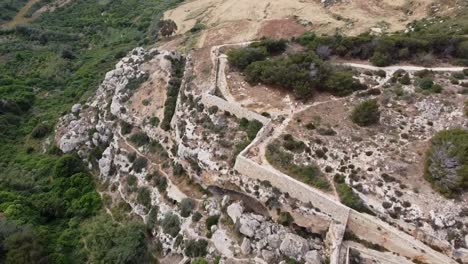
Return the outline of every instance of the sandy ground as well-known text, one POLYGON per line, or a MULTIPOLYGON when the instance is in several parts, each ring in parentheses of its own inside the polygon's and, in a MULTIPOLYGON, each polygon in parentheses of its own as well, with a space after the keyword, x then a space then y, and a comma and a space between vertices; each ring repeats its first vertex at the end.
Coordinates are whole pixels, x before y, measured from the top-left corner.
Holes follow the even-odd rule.
POLYGON ((433 2, 433 0, 356 0, 352 1, 346 0, 327 7, 317 0, 285 0, 281 1, 259 0, 255 1, 247 0, 195 0, 186 2, 174 9, 167 11, 164 15, 165 19, 173 19, 178 26, 178 33, 182 34, 188 31, 197 23, 204 23, 208 28, 199 39, 199 46, 213 45, 223 43, 246 41, 263 36, 280 37, 289 37, 300 34, 308 29, 323 33, 333 33, 337 31, 353 35, 373 29, 379 31, 392 31, 404 29, 407 23, 427 16, 433 10, 437 10, 438 14, 446 14, 450 12, 453 0, 445 0, 433 2))

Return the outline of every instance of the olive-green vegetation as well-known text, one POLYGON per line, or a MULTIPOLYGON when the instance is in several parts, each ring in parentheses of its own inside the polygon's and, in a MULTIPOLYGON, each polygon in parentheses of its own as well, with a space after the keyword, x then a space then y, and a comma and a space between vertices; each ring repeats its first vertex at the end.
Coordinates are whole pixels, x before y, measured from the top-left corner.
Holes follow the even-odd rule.
MULTIPOLYGON (((84 100, 93 93, 108 71, 113 68, 118 59, 134 47, 151 43, 158 38, 158 21, 163 11, 178 3, 170 0, 122 0, 108 1, 76 0, 50 13, 45 13, 39 18, 27 25, 20 25, 14 28, 0 30, 0 227, 1 263, 137 263, 142 258, 131 256, 142 251, 135 250, 145 238, 130 225, 123 223, 121 231, 100 232, 102 243, 83 243, 87 237, 83 223, 98 224, 104 220, 94 216, 101 214, 101 200, 95 189, 93 178, 76 157, 68 155, 63 156, 54 145, 42 152, 43 138, 53 136, 53 129, 59 117, 70 109, 71 105, 84 100), (119 246, 128 248, 125 254, 119 250, 119 246), (114 245, 104 244, 122 241, 114 245)), ((0 2, 0 23, 13 17, 26 1, 4 1, 0 2)), ((103 229, 116 224, 107 219, 103 229)), ((42 5, 48 1, 39 1, 42 5)))
POLYGON ((380 115, 379 106, 378 102, 375 100, 367 100, 357 105, 353 110, 351 116, 351 120, 355 123, 360 126, 369 126, 378 123, 380 119, 380 115))
POLYGON ((357 211, 374 215, 374 212, 369 209, 360 198, 353 190, 349 185, 345 183, 344 176, 339 174, 338 174, 334 176, 334 180, 337 192, 340 198, 341 203, 357 211))
POLYGON ((204 257, 207 253, 207 249, 208 243, 207 241, 203 239, 198 239, 200 240, 189 240, 185 242, 185 248, 184 252, 186 256, 193 257, 204 257))
POLYGON ((468 16, 465 9, 459 15, 449 18, 436 18, 430 21, 424 19, 419 21, 412 22, 410 26, 415 29, 407 32, 399 32, 388 35, 376 36, 366 33, 356 36, 345 36, 338 34, 331 36, 320 36, 310 32, 306 33, 296 41, 311 50, 317 52, 320 57, 327 58, 332 55, 353 59, 370 60, 371 63, 377 66, 386 66, 403 61, 410 61, 417 64, 430 65, 435 58, 440 58, 449 59, 455 63, 468 65, 468 39, 466 35, 468 31, 468 16), (445 22, 439 23, 440 19, 445 22))
POLYGON ((272 40, 264 40, 252 44, 247 47, 232 50, 228 52, 228 59, 231 65, 244 72, 248 81, 253 84, 260 83, 282 87, 292 91, 299 98, 306 99, 313 95, 314 91, 322 91, 329 92, 338 96, 343 96, 348 95, 354 91, 359 90, 366 89, 366 86, 362 84, 357 80, 352 77, 352 73, 345 70, 336 70, 326 63, 313 51, 308 51, 285 55, 279 55, 286 49, 286 42, 283 40, 276 41, 272 40))
POLYGON ((452 129, 439 132, 431 140, 431 144, 426 156, 425 179, 429 181, 435 190, 447 197, 453 197, 468 189, 468 131, 463 129, 452 129))
POLYGON ((313 165, 299 165, 295 164, 293 158, 293 154, 284 150, 278 142, 276 142, 267 146, 266 157, 269 162, 283 172, 305 183, 317 188, 325 190, 330 190, 330 184, 322 173, 317 166, 313 165))
POLYGON ((92 221, 84 224, 83 231, 83 239, 88 249, 89 263, 152 263, 155 261, 148 249, 148 243, 145 232, 145 225, 133 222, 125 225, 121 225, 114 221, 106 213, 98 216, 92 221))
POLYGON ((181 80, 183 76, 185 63, 185 58, 180 58, 179 60, 171 58, 172 68, 172 74, 171 79, 169 82, 167 93, 167 98, 165 102, 164 111, 164 116, 162 121, 160 125, 162 129, 166 130, 170 130, 170 123, 175 112, 176 105, 179 92, 181 84, 181 80))
POLYGON ((16 14, 28 1, 29 0, 1 0, 0 3, 0 23, 2 23, 11 20, 16 14))
POLYGON ((257 120, 252 120, 250 121, 244 118, 242 118, 239 123, 239 127, 240 129, 245 131, 247 134, 248 139, 251 141, 255 138, 258 132, 263 126, 263 124, 257 120))

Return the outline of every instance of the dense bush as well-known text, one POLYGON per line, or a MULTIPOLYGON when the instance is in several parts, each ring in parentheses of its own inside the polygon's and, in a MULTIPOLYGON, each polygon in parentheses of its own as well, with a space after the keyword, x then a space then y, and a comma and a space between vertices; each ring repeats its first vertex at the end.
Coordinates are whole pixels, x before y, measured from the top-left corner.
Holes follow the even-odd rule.
POLYGON ((260 41, 251 43, 249 46, 252 48, 265 48, 265 49, 269 55, 276 55, 282 53, 286 50, 287 46, 287 41, 283 39, 276 40, 269 38, 265 38, 261 40, 260 41))
POLYGON ((149 143, 150 139, 149 138, 146 134, 147 133, 142 132, 138 132, 130 136, 130 141, 135 144, 139 147, 140 147, 149 143))
POLYGON ((89 261, 92 263, 149 263, 154 261, 148 251, 147 241, 144 225, 132 223, 128 225, 122 225, 112 220, 107 214, 103 214, 94 220, 86 224, 84 228, 84 242, 86 245, 89 252, 89 261))
POLYGON ((151 194, 150 190, 146 187, 142 187, 138 189, 137 196, 137 201, 140 205, 141 204, 147 208, 150 208, 151 206, 151 194))
POLYGON ((178 216, 174 214, 170 213, 167 213, 161 223, 161 227, 162 226, 164 232, 172 236, 172 237, 176 237, 178 234, 180 230, 180 220, 178 216))
POLYGON ((253 140, 256 136, 258 132, 263 126, 264 125, 260 122, 256 120, 247 121, 249 120, 242 118, 239 124, 240 129, 245 130, 249 139, 249 140, 253 140))
POLYGON ((172 59, 171 57, 172 72, 171 79, 169 82, 167 93, 167 96, 164 107, 164 114, 163 119, 160 125, 162 129, 167 131, 170 130, 170 123, 175 112, 176 105, 179 92, 181 84, 181 79, 183 75, 185 63, 185 59, 181 58, 180 60, 172 59))
POLYGON ((50 131, 50 127, 46 124, 43 123, 39 124, 32 130, 31 135, 34 138, 42 138, 46 136, 50 131))
POLYGON ((336 189, 340 198, 340 201, 345 205, 360 212, 368 213, 369 214, 374 215, 374 214, 364 203, 357 194, 353 191, 351 187, 346 184, 344 180, 344 176, 337 174, 334 178, 336 189))
POLYGON ((211 230, 211 227, 218 224, 218 223, 220 216, 218 215, 211 215, 213 216, 209 216, 206 220, 206 226, 207 230, 211 230))
POLYGON ((135 172, 139 173, 144 169, 147 167, 148 161, 145 157, 139 157, 141 156, 137 157, 133 163, 132 167, 135 172))
POLYGON ((252 63, 257 61, 261 61, 265 59, 268 55, 266 48, 262 47, 255 47, 257 48, 249 47, 245 47, 247 48, 234 49, 229 51, 227 55, 228 55, 228 59, 230 64, 240 70, 243 70, 252 63))
POLYGON ((433 55, 439 57, 446 58, 457 57, 461 59, 467 59, 468 42, 463 34, 457 33, 449 33, 445 30, 438 32, 420 32, 416 31, 405 33, 398 32, 391 35, 374 36, 366 33, 356 36, 345 36, 337 34, 332 36, 319 36, 309 32, 298 38, 297 42, 311 50, 315 51, 322 50, 327 50, 328 55, 335 55, 347 58, 351 58, 365 60, 370 60, 375 66, 385 66, 405 60, 413 60, 413 62, 417 62, 426 57, 433 59, 433 55))
POLYGON ((352 121, 360 126, 369 126, 378 123, 380 119, 380 115, 379 106, 376 100, 368 100, 363 102, 356 106, 352 112, 351 117, 352 121))
POLYGON ((281 212, 278 217, 277 222, 282 225, 287 226, 291 225, 294 221, 294 219, 289 212, 281 212))
POLYGON ((195 206, 195 202, 191 199, 189 198, 185 198, 181 201, 180 206, 181 213, 180 213, 182 217, 186 217, 190 216, 195 206))
POLYGON ((464 190, 468 189, 468 131, 461 129, 452 129, 439 132, 431 140, 431 145, 427 153, 426 158, 425 179, 429 181, 435 189, 445 196, 452 197, 456 195, 464 190))
POLYGON ((366 85, 360 83, 359 80, 353 78, 352 72, 344 71, 333 71, 327 78, 325 84, 325 90, 336 96, 345 96, 350 94, 355 91, 368 89, 366 85))
POLYGON ((208 243, 207 241, 203 239, 198 239, 200 240, 190 240, 186 241, 185 245, 185 249, 184 252, 186 256, 194 258, 199 257, 204 257, 207 253, 207 249, 208 243))
POLYGON ((124 121, 121 121, 120 123, 121 127, 121 131, 122 135, 126 135, 130 133, 131 133, 131 132, 133 128, 134 127, 130 124, 124 121))

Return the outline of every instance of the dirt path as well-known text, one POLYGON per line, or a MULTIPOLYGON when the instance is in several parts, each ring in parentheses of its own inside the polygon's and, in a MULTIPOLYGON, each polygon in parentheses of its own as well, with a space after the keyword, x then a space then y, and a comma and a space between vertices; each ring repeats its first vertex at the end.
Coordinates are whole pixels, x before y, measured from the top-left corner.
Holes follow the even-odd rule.
POLYGON ((5 27, 9 28, 13 28, 17 25, 21 24, 25 24, 31 21, 33 19, 25 17, 26 14, 29 10, 35 3, 39 1, 40 0, 30 0, 26 5, 22 7, 15 17, 9 22, 5 24, 5 27))
POLYGON ((435 68, 409 65, 398 65, 383 67, 379 67, 371 65, 366 64, 354 63, 339 63, 339 65, 348 66, 350 67, 363 69, 376 71, 381 70, 383 70, 387 72, 394 72, 401 69, 409 72, 413 72, 425 70, 429 70, 435 72, 459 72, 464 70, 466 68, 462 67, 433 67, 435 68))
MULTIPOLYGON (((152 159, 143 153, 141 152, 131 144, 128 141, 121 133, 120 128, 118 131, 119 138, 120 137, 127 146, 140 156, 145 158, 150 161, 152 165, 156 167, 166 178, 168 181, 167 192, 169 197, 179 202, 183 199, 188 197, 187 196, 187 195, 180 190, 171 180, 171 177, 163 170, 162 169, 161 165, 156 163, 152 162, 152 159)), ((193 198, 191 198, 198 201, 202 201, 201 200, 193 198)))

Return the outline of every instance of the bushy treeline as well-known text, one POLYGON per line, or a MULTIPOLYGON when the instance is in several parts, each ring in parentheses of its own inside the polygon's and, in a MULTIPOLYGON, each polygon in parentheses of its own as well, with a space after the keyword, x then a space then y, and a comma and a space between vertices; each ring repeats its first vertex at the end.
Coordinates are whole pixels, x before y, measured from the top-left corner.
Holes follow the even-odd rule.
POLYGON ((414 35, 402 33, 396 33, 391 35, 375 36, 367 33, 356 36, 344 36, 339 34, 331 36, 319 36, 311 31, 296 39, 297 42, 311 50, 315 51, 321 58, 327 58, 332 55, 348 58, 364 60, 370 60, 373 65, 380 66, 386 66, 403 61, 411 60, 417 63, 424 60, 424 56, 436 56, 442 58, 457 58, 461 62, 468 63, 468 38, 461 35, 446 34, 442 33, 438 34, 420 34, 414 35))
POLYGON ((309 51, 279 56, 269 57, 280 53, 286 49, 286 42, 282 40, 277 41, 271 40, 264 40, 258 43, 254 43, 247 47, 233 50, 228 53, 229 62, 238 69, 243 70, 248 81, 253 84, 260 83, 282 87, 291 90, 299 98, 305 99, 311 96, 316 91, 320 91, 329 92, 338 96, 345 96, 357 90, 367 89, 365 85, 361 84, 358 80, 354 79, 352 73, 348 71, 339 69, 334 69, 320 58, 314 51, 309 51), (278 42, 276 45, 270 44, 278 42))
POLYGON ((7 219, 0 223, 0 246, 2 250, 0 257, 0 263, 19 263, 17 257, 21 256, 23 263, 77 263, 68 259, 77 257, 83 259, 82 253, 78 250, 80 246, 80 229, 78 223, 96 214, 101 207, 101 199, 95 188, 92 176, 88 173, 78 157, 73 155, 65 155, 57 159, 44 159, 34 166, 38 169, 35 174, 36 179, 29 181, 14 180, 8 177, 0 182, 0 210, 2 214, 2 219, 7 219), (11 248, 11 244, 19 246, 11 248), (14 226, 13 230, 7 226, 14 226))
POLYGON ((172 118, 175 113, 178 95, 180 90, 181 82, 183 76, 185 64, 185 59, 183 58, 178 59, 171 58, 172 68, 172 72, 171 79, 168 84, 167 92, 167 96, 164 107, 164 114, 163 119, 160 125, 162 129, 167 131, 171 129, 170 125, 172 118))

